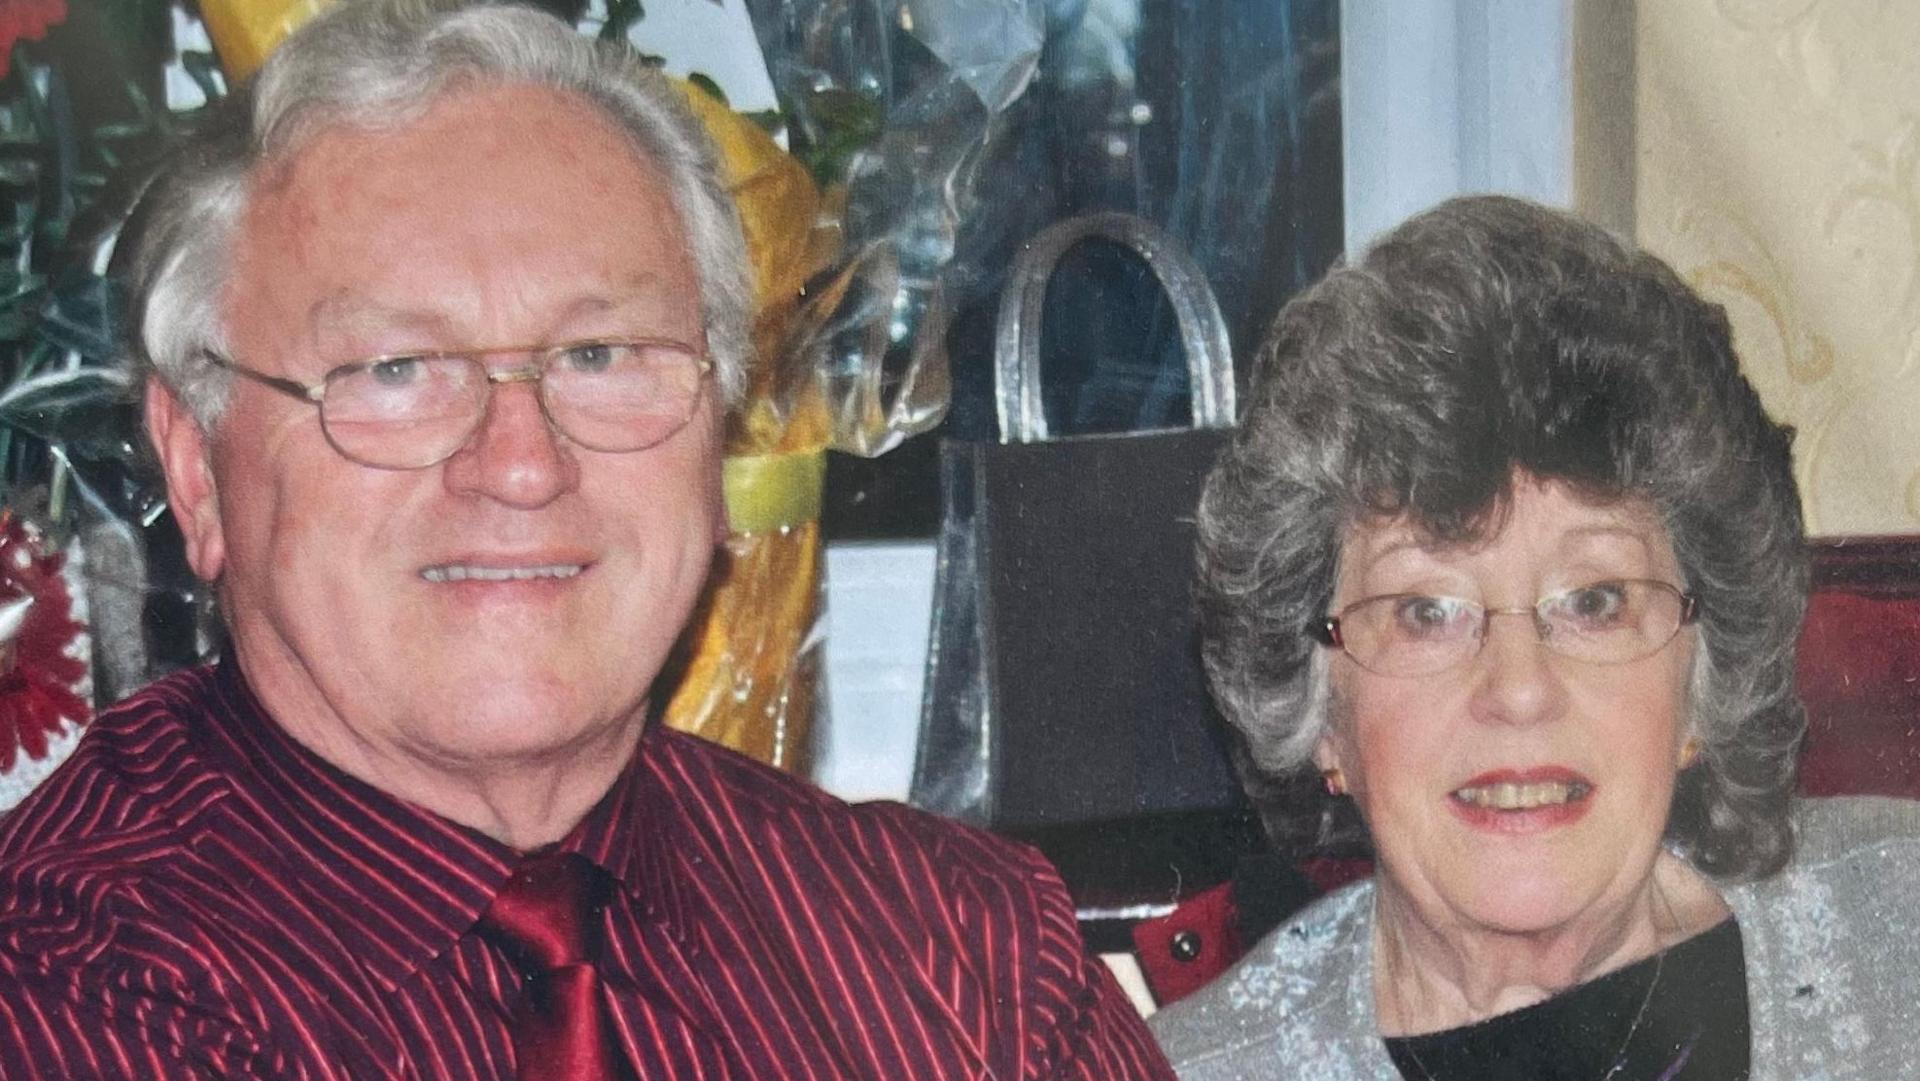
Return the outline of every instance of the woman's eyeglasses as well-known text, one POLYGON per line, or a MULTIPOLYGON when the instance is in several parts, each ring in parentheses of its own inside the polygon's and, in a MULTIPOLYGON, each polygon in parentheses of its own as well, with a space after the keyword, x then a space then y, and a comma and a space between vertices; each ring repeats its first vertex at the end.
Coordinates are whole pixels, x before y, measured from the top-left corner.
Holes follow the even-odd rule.
POLYGON ((1697 598, 1667 583, 1653 580, 1620 579, 1599 581, 1549 594, 1529 608, 1488 608, 1473 600, 1448 596, 1396 594, 1365 598, 1309 627, 1306 632, 1324 645, 1340 648, 1365 670, 1388 677, 1415 677, 1436 674, 1466 663, 1481 650, 1492 615, 1530 615, 1540 642, 1555 653, 1592 664, 1624 664, 1649 656, 1661 649, 1697 617, 1697 598))

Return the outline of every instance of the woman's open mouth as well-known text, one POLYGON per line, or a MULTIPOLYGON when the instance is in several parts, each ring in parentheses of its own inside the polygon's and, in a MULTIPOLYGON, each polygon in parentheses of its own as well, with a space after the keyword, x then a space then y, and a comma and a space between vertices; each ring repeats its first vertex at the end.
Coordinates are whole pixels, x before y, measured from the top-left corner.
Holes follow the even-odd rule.
POLYGON ((1591 792, 1591 786, 1580 782, 1549 781, 1537 783, 1521 783, 1503 782, 1489 785, 1465 786, 1451 793, 1454 799, 1480 807, 1504 811, 1528 810, 1544 806, 1562 804, 1583 799, 1591 792))
POLYGON ((1480 774, 1451 792, 1447 801, 1458 817, 1474 828, 1510 833, 1531 832, 1569 824, 1586 814, 1595 786, 1591 780, 1568 768, 1553 766, 1523 770, 1498 770, 1480 774))

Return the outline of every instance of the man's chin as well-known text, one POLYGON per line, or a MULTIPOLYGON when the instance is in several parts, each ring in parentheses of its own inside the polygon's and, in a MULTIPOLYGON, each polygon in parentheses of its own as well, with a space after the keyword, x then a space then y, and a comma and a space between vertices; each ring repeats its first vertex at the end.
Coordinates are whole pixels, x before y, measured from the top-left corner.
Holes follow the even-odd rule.
POLYGON ((495 701, 456 711, 438 711, 432 716, 419 718, 410 725, 412 741, 425 754, 454 767, 479 772, 502 768, 517 768, 564 764, 570 760, 599 761, 631 746, 647 716, 643 703, 624 715, 584 714, 574 709, 528 703, 516 709, 511 702, 495 701))

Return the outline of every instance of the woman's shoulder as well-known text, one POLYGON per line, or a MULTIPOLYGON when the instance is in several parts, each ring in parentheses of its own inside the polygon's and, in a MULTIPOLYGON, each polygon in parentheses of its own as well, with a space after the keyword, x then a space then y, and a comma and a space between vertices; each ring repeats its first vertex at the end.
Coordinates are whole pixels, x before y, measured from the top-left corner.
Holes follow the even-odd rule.
POLYGON ((1916 1041, 1909 1018, 1920 991, 1920 907, 1912 903, 1913 884, 1920 881, 1920 802, 1873 797, 1803 800, 1794 812, 1798 844, 1794 860, 1777 876, 1724 891, 1739 920, 1746 959, 1755 1063, 1848 1063, 1849 1071, 1836 1076, 1905 1076, 1916 1041))
MULTIPOLYGON (((1726 892, 1749 938, 1782 928, 1792 929, 1812 920, 1831 929, 1858 922, 1875 925, 1920 946, 1920 907, 1909 903, 1912 884, 1920 881, 1920 801, 1881 797, 1843 797, 1801 800, 1795 807, 1796 848, 1794 858, 1781 873, 1760 881, 1732 886, 1726 892)), ((1805 935, 1789 934, 1788 939, 1798 942, 1805 935)))
POLYGON ((1383 1056, 1374 1033, 1370 968, 1373 886, 1363 881, 1317 901, 1271 933, 1206 988, 1155 1014, 1149 1021, 1157 1039, 1184 1081, 1267 1077, 1281 1062, 1296 1075, 1339 1080, 1380 1076, 1372 1057, 1383 1056))
POLYGON ((1794 813, 1797 849, 1794 866, 1805 871, 1863 858, 1920 860, 1920 801, 1890 797, 1860 796, 1804 799, 1797 802, 1794 813))

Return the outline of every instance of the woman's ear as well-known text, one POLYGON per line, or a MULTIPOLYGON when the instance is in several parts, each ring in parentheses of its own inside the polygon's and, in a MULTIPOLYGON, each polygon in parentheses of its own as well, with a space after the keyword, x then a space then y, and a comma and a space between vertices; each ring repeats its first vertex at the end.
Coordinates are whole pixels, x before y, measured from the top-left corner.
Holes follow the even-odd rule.
POLYGON ((1322 776, 1328 795, 1341 796, 1350 792, 1350 783, 1333 734, 1329 732, 1321 737, 1313 753, 1313 759, 1322 776))
POLYGON ((1335 769, 1340 768, 1340 759, 1331 734, 1322 736, 1316 745, 1313 755, 1313 760, 1317 768, 1321 770, 1335 769))

